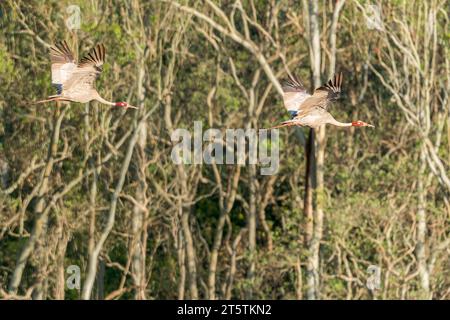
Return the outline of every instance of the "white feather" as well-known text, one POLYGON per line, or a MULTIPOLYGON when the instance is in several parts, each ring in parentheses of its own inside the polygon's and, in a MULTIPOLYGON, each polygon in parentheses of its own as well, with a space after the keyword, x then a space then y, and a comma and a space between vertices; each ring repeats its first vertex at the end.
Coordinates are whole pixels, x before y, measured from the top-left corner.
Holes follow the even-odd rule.
POLYGON ((75 63, 65 63, 63 64, 53 64, 51 69, 52 73, 52 83, 57 84, 63 84, 68 80, 69 80, 77 66, 75 63))
POLYGON ((311 96, 311 95, 305 92, 285 92, 284 95, 284 104, 287 110, 291 110, 298 111, 300 106, 305 100, 311 96))

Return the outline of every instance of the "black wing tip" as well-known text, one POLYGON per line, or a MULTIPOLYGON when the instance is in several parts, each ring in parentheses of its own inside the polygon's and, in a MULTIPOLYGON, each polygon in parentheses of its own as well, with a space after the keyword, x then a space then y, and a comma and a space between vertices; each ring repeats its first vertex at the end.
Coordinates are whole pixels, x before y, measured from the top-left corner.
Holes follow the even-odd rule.
POLYGON ((286 92, 293 91, 303 91, 306 89, 305 88, 300 80, 294 75, 289 75, 287 79, 283 79, 281 82, 282 87, 283 91, 288 91, 286 92))
POLYGON ((341 88, 342 83, 343 79, 343 73, 341 72, 334 74, 334 85, 340 88, 341 88))
POLYGON ((333 77, 323 86, 318 89, 328 89, 335 93, 340 93, 341 91, 342 84, 343 78, 343 73, 342 72, 336 73, 335 73, 333 77))
POLYGON ((67 41, 66 40, 62 40, 57 43, 60 45, 60 46, 65 48, 68 47, 67 41))
POLYGON ((62 41, 55 41, 53 45, 53 46, 50 47, 54 48, 64 48, 67 44, 65 40, 60 40, 62 41))
POLYGON ((99 43, 86 55, 81 59, 79 64, 80 66, 91 63, 96 64, 100 64, 104 63, 106 54, 106 50, 104 45, 103 43, 99 43))
POLYGON ((53 46, 50 47, 51 55, 55 57, 55 58, 63 56, 66 61, 68 60, 73 62, 74 61, 74 57, 72 52, 69 46, 65 40, 55 42, 53 46))

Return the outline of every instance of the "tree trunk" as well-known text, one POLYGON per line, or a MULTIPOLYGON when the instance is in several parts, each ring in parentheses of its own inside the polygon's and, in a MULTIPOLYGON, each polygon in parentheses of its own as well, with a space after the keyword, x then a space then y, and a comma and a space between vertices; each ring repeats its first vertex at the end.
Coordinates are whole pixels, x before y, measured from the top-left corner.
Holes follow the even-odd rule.
POLYGON ((190 208, 183 208, 182 211, 181 223, 185 242, 186 252, 186 257, 187 267, 189 274, 189 281, 190 299, 194 300, 198 300, 197 278, 196 255, 190 225, 189 219, 190 215, 190 208))
POLYGON ((89 257, 87 274, 82 291, 82 299, 87 300, 91 298, 92 291, 97 271, 98 259, 101 251, 114 225, 118 198, 120 193, 121 192, 125 181, 125 177, 128 170, 135 145, 137 141, 139 131, 142 123, 146 121, 146 116, 140 120, 138 124, 134 123, 136 127, 130 139, 122 165, 117 183, 114 191, 111 197, 111 201, 106 224, 100 237, 89 257))
POLYGON ((425 151, 426 146, 423 142, 420 155, 420 164, 418 182, 417 190, 418 194, 418 205, 416 217, 417 221, 416 255, 420 280, 420 283, 422 291, 421 298, 426 299, 430 299, 430 284, 426 253, 426 235, 427 231, 426 212, 426 191, 424 187, 424 181, 426 180, 425 171, 427 165, 425 151))
MULTIPOLYGON (((132 213, 132 233, 133 237, 132 246, 132 271, 135 288, 135 298, 139 300, 146 299, 145 292, 146 283, 145 270, 146 244, 142 241, 146 238, 145 234, 147 231, 145 227, 145 221, 147 216, 146 205, 147 207, 146 195, 147 185, 146 180, 147 158, 145 149, 147 145, 147 125, 146 121, 141 127, 136 146, 136 173, 137 187, 135 199, 137 203, 134 206, 132 213)), ((145 106, 144 103, 145 96, 144 81, 145 73, 144 56, 141 59, 141 66, 139 69, 137 94, 138 94, 140 113, 143 114, 145 106)))
MULTIPOLYGON (((46 164, 42 173, 40 185, 37 197, 37 202, 34 208, 34 215, 36 218, 30 238, 24 246, 17 260, 15 269, 9 283, 8 290, 10 294, 16 294, 28 259, 33 252, 37 243, 46 227, 48 218, 48 210, 45 210, 45 195, 48 191, 48 183, 53 168, 55 155, 56 155, 60 132, 61 124, 67 108, 63 107, 62 112, 58 115, 59 109, 55 109, 55 116, 53 124, 53 128, 46 164)), ((57 108, 61 108, 58 105, 57 108)))
POLYGON ((253 295, 254 287, 254 280, 256 265, 256 165, 249 165, 249 180, 250 184, 249 197, 249 207, 247 219, 248 237, 249 263, 249 268, 247 274, 247 278, 249 282, 249 287, 247 291, 247 299, 254 299, 253 295))
MULTIPOLYGON (((313 218, 313 194, 312 194, 314 175, 315 174, 314 167, 314 155, 315 151, 314 144, 314 129, 310 129, 308 138, 307 142, 305 146, 306 166, 305 177, 305 185, 304 208, 306 218, 305 239, 305 244, 310 251, 313 234, 314 223, 313 218)), ((306 276, 307 294, 307 299, 314 299, 314 279, 313 272, 312 259, 310 259, 310 254, 309 252, 307 262, 306 276)))
MULTIPOLYGON (((322 228, 323 215, 323 211, 322 207, 317 207, 310 222, 311 212, 307 212, 308 225, 307 229, 312 231, 311 241, 309 243, 309 251, 307 265, 307 298, 311 300, 319 298, 317 293, 319 280, 319 251, 322 228)), ((318 0, 309 0, 309 7, 310 34, 311 48, 311 59, 313 78, 313 82, 315 89, 321 85, 320 69, 321 65, 320 30, 318 18, 318 0)), ((309 173, 309 178, 317 177, 317 184, 314 188, 317 196, 317 190, 323 189, 323 149, 317 153, 317 164, 314 163, 315 158, 311 158, 312 152, 310 152, 310 162, 308 167, 309 173)), ((318 130, 317 134, 318 150, 322 149, 325 136, 325 129, 323 125, 318 130)), ((310 202, 305 206, 305 210, 312 210, 312 193, 309 189, 311 186, 309 183, 309 187, 306 191, 305 200, 310 202)), ((315 129, 310 129, 310 151, 315 142, 313 131, 315 129)))

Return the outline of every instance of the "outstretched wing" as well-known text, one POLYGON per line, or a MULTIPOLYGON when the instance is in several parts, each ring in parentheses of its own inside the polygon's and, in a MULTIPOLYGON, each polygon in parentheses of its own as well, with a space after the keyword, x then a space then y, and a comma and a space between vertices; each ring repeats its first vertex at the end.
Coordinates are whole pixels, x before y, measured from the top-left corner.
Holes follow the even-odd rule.
POLYGON ((101 66, 103 65, 105 58, 106 52, 105 48, 103 44, 98 44, 98 45, 80 60, 79 67, 81 68, 89 66, 96 68, 96 70, 101 71, 101 66))
MULTIPOLYGON (((331 102, 339 98, 341 92, 342 78, 342 73, 334 76, 333 80, 329 80, 326 84, 316 89, 312 95, 307 94, 303 88, 303 92, 300 96, 296 102, 298 107, 297 111, 293 112, 290 111, 292 117, 298 118, 302 118, 307 116, 314 112, 319 112, 320 114, 327 113, 326 109, 331 102)), ((293 90, 294 86, 300 90, 299 84, 297 83, 298 81, 291 84, 286 88, 289 90, 293 90)))
POLYGON ((77 67, 73 54, 65 40, 56 44, 50 48, 51 67, 52 79, 52 84, 56 86, 58 90, 58 94, 61 94, 62 89, 65 82, 71 77, 73 72, 77 67))
POLYGON ((306 90, 303 85, 296 77, 291 76, 286 80, 282 83, 283 95, 283 99, 286 109, 290 112, 291 116, 296 116, 297 112, 301 110, 302 104, 311 96, 306 90))
POLYGON ((327 83, 320 87, 316 89, 315 90, 313 96, 314 97, 325 99, 326 103, 339 99, 341 93, 341 89, 343 78, 342 73, 337 74, 339 75, 334 75, 333 79, 330 79, 327 83))
POLYGON ((105 48, 103 44, 99 44, 85 56, 81 60, 77 67, 74 71, 71 78, 67 82, 64 86, 68 91, 72 92, 76 91, 77 93, 86 92, 94 87, 94 83, 102 71, 102 66, 105 60, 106 53, 105 48))

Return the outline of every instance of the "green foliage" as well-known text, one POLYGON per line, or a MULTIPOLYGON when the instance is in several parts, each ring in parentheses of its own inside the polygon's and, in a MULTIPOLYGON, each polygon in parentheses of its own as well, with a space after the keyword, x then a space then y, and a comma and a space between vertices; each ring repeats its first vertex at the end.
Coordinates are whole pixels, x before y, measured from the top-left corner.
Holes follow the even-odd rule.
MULTIPOLYGON (((312 223, 305 214, 305 149, 298 136, 308 137, 309 128, 279 130, 280 167, 276 177, 259 175, 260 166, 242 165, 235 196, 232 189, 235 165, 218 165, 216 172, 211 165, 174 165, 170 156, 173 147, 171 131, 182 127, 193 133, 194 121, 202 121, 204 129, 268 128, 290 117, 282 106, 282 100, 254 52, 262 55, 278 79, 286 78, 287 71, 298 76, 310 89, 311 71, 307 24, 302 1, 243 1, 247 21, 232 1, 214 1, 230 20, 230 25, 205 3, 177 1, 211 18, 229 32, 234 27, 239 32, 226 35, 206 21, 160 1, 74 1, 82 10, 81 30, 69 33, 65 26, 67 1, 34 2, 17 1, 13 8, 1 3, 0 8, 10 9, 7 20, 0 20, 0 289, 6 290, 20 254, 32 238, 35 223, 45 210, 49 218, 26 263, 18 294, 23 296, 30 287, 44 283, 48 299, 56 298, 55 288, 61 283, 60 270, 70 265, 80 265, 83 285, 86 280, 91 246, 99 243, 102 233, 109 232, 98 258, 105 266, 104 278, 94 282, 94 297, 119 292, 115 299, 135 299, 138 292, 135 276, 139 258, 144 258, 145 297, 149 299, 191 299, 192 263, 195 267, 198 298, 208 298, 214 238, 220 235, 215 280, 216 298, 226 298, 228 288, 232 299, 289 299, 306 298, 311 252, 310 231, 320 238, 319 255, 320 299, 368 299, 372 298, 411 299, 424 297, 417 265, 419 205, 422 194, 426 219, 425 250, 429 264, 433 263, 430 289, 435 299, 447 299, 450 282, 448 249, 435 251, 449 236, 448 193, 430 161, 420 162, 424 127, 411 125, 394 94, 412 109, 408 119, 429 114, 431 127, 428 138, 436 146, 436 155, 447 172, 449 138, 446 105, 447 100, 450 33, 444 9, 437 14, 437 50, 434 55, 426 55, 427 5, 426 1, 393 1, 382 4, 383 19, 390 33, 368 30, 361 10, 371 1, 346 1, 338 23, 336 69, 344 72, 344 98, 328 109, 338 121, 361 120, 376 124, 376 128, 327 128, 324 168, 324 184, 317 186, 313 175, 313 208, 323 207, 323 230, 317 231, 318 210, 314 210, 312 223), (96 103, 82 104, 58 105, 52 103, 36 105, 29 103, 53 94, 47 44, 65 39, 80 57, 101 41, 107 49, 107 59, 94 85, 105 99, 143 106, 138 110, 124 110, 96 103), (418 69, 411 68, 403 48, 398 48, 390 35, 417 45, 418 69), (371 294, 365 286, 370 264, 382 269, 382 288, 371 294), (152 110, 132 150, 130 166, 123 167, 138 120, 152 110), (54 154, 48 156, 56 122, 63 109, 67 107, 54 154), (222 230, 218 230, 221 198, 232 203, 222 230), (256 222, 255 239, 250 238, 249 221, 254 213, 256 222), (410 35, 404 34, 398 21, 414 27, 410 35), (393 81, 386 69, 396 63, 397 76, 393 81), (437 68, 433 76, 423 70, 432 61, 437 68), (17 181, 13 191, 6 194, 1 191, 17 181), (233 36, 243 36, 246 43, 239 43, 233 36), (111 231, 107 229, 110 217, 114 218, 111 231), (187 256, 191 241, 194 257, 187 256), (400 89, 393 93, 388 87, 397 85, 400 89), (421 89, 432 82, 431 90, 421 89), (109 215, 115 204, 114 216, 109 215)), ((330 58, 329 29, 334 3, 320 2, 322 61, 322 80, 328 77, 330 58)), ((65 289, 65 299, 80 299, 80 291, 65 289)), ((266 140, 263 144, 271 153, 275 142, 266 140)))

